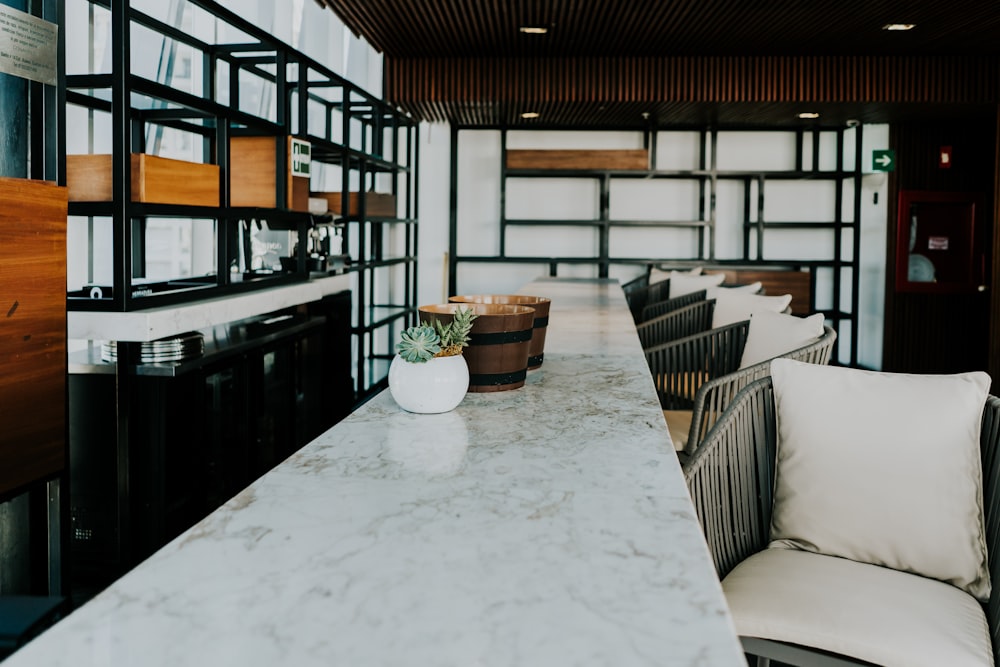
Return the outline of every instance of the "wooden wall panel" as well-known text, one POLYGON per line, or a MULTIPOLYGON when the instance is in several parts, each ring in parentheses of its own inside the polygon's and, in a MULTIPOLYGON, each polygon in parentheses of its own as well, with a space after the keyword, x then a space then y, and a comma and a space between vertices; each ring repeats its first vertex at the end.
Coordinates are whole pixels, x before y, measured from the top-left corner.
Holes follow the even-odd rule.
POLYGON ((66 448, 66 241, 67 189, 47 182, 0 177, 0 342, 0 425, 0 497, 17 491, 32 482, 54 476, 64 469, 66 448))
MULTIPOLYGON (((895 226, 898 214, 895 197, 891 197, 888 220, 886 272, 887 276, 884 339, 883 369, 888 371, 949 373, 971 370, 987 370, 989 353, 990 297, 988 292, 969 294, 932 294, 900 293, 895 291, 896 249, 895 226)), ((981 248, 989 252, 993 245, 996 120, 990 122, 944 123, 902 123, 892 127, 890 143, 896 152, 897 170, 889 191, 914 190, 984 192, 987 209, 977 215, 976 226, 981 248), (952 168, 943 169, 938 166, 939 146, 953 146, 952 168)))
MULTIPOLYGON (((973 56, 840 56, 792 57, 766 56, 692 57, 656 58, 385 58, 386 98, 423 120, 463 122, 467 125, 492 121, 506 109, 519 112, 529 106, 591 104, 590 116, 604 104, 642 104, 646 110, 677 103, 767 103, 786 102, 908 104, 967 104, 996 103, 1000 97, 1000 64, 996 58, 973 56)), ((565 112, 580 112, 583 106, 565 112)))
POLYGON ((1000 228, 1000 162, 1000 104, 996 111, 993 171, 993 191, 995 195, 993 205, 993 219, 992 272, 990 280, 990 297, 989 350, 988 369, 991 377, 995 379, 992 391, 995 394, 1000 392, 1000 228))

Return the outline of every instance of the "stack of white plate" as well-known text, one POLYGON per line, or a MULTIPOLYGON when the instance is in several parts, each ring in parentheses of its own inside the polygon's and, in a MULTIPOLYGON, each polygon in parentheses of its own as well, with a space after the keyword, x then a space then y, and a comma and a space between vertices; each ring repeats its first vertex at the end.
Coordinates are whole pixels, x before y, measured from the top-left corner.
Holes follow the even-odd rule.
MULTIPOLYGON (((141 343, 140 356, 140 363, 156 363, 182 361, 200 356, 204 353, 204 335, 195 331, 168 338, 145 342, 141 343)), ((113 362, 117 360, 117 341, 103 341, 101 351, 101 356, 104 361, 113 362)))

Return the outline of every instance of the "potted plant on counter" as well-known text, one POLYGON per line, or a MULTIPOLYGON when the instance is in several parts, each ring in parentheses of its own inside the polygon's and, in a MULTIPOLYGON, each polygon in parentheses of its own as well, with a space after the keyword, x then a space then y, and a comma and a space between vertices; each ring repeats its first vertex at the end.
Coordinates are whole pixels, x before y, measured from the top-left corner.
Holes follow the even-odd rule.
POLYGON ((390 366, 388 378, 390 393, 399 406, 406 411, 426 414, 447 412, 455 408, 462 400, 469 387, 469 370, 461 351, 467 346, 473 320, 478 316, 472 309, 462 308, 455 311, 453 320, 444 325, 439 319, 404 329, 396 346, 397 353, 390 366))

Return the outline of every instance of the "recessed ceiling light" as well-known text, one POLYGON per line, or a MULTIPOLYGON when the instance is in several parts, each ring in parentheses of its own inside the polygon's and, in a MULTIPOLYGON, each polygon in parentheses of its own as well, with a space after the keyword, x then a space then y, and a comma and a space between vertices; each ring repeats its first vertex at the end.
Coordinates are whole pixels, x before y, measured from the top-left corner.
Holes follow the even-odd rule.
POLYGON ((519 29, 521 33, 532 34, 545 34, 549 31, 547 27, 537 26, 521 26, 519 29))
POLYGON ((801 119, 815 119, 820 117, 820 114, 816 112, 802 112, 797 114, 797 117, 801 119))
POLYGON ((907 31, 912 29, 917 26, 915 24, 897 23, 889 23, 882 27, 883 30, 892 31, 907 31))
POLYGON ((525 112, 521 113, 521 118, 526 119, 532 119, 537 118, 541 115, 537 112, 525 112))

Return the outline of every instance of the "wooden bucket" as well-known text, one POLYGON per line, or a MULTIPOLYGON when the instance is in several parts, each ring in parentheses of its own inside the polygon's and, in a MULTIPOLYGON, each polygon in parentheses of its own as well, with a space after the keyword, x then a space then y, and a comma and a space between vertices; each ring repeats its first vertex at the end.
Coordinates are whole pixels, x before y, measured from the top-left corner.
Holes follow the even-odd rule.
POLYGON ((524 386, 535 315, 533 308, 527 306, 477 303, 450 303, 418 307, 420 321, 431 323, 435 320, 441 320, 443 324, 450 322, 456 309, 464 307, 473 310, 478 316, 473 322, 468 346, 463 353, 469 368, 470 379, 468 392, 494 392, 515 389, 524 386))
POLYGON ((448 301, 458 303, 486 303, 529 306, 535 310, 531 343, 529 350, 528 370, 538 369, 542 365, 544 353, 544 345, 551 301, 545 297, 518 295, 460 295, 450 297, 448 301))

